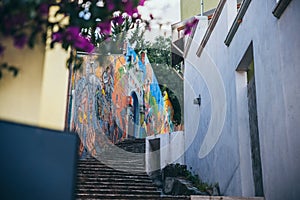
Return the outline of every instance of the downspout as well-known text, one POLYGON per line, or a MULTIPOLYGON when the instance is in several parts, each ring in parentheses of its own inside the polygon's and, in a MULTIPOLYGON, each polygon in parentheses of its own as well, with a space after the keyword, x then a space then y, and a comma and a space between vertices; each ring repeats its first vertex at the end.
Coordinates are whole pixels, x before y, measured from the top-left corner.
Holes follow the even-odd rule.
POLYGON ((203 0, 200 0, 200 12, 201 16, 203 16, 203 12, 204 8, 203 0))

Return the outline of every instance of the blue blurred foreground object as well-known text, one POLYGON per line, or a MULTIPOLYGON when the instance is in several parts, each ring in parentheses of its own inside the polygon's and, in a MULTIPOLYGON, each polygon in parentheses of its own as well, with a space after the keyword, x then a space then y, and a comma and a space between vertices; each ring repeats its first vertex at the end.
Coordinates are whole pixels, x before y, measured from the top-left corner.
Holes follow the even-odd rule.
POLYGON ((76 170, 77 158, 77 150, 79 140, 77 134, 57 131, 12 123, 8 122, 0 121, 0 157, 1 161, 0 166, 0 199, 17 200, 66 200, 75 199, 76 170))

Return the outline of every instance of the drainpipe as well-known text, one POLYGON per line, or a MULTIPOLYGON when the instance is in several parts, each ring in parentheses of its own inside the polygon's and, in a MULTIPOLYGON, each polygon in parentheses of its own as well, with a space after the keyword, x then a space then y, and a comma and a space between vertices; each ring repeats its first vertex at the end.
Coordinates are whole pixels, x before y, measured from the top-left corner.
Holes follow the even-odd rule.
POLYGON ((203 4, 203 0, 200 0, 200 13, 202 17, 203 15, 203 11, 204 5, 203 4))

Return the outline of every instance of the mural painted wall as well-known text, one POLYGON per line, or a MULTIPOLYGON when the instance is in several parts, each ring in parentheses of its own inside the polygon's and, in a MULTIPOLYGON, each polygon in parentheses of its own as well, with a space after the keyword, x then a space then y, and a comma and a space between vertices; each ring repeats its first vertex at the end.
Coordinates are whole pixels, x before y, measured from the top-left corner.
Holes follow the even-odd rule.
POLYGON ((162 93, 146 54, 142 52, 140 58, 137 53, 128 45, 126 53, 114 55, 99 55, 101 54, 88 55, 82 54, 77 57, 82 60, 81 67, 73 73, 73 92, 72 119, 72 129, 78 133, 84 146, 94 155, 100 152, 103 147, 109 143, 116 143, 126 138, 144 138, 150 135, 173 132, 174 126, 172 122, 173 110, 172 105, 168 98, 167 92, 162 93))

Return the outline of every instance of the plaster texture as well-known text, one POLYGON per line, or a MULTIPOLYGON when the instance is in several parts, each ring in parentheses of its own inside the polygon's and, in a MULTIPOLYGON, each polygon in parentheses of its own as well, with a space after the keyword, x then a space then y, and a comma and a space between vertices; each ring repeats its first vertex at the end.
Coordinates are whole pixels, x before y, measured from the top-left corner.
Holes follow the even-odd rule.
POLYGON ((163 169, 166 165, 173 163, 185 164, 184 163, 184 132, 182 131, 176 131, 178 132, 174 132, 165 134, 160 134, 146 137, 146 155, 145 153, 146 159, 145 157, 146 163, 146 170, 148 173, 159 169, 163 169), (153 149, 153 142, 151 147, 151 144, 150 144, 152 140, 160 141, 155 144, 154 143, 155 149, 153 149), (155 145, 158 144, 158 146, 155 145))
POLYGON ((297 199, 300 189, 299 179, 300 159, 300 131, 300 83, 299 79, 300 73, 300 39, 299 35, 300 29, 300 2, 295 0, 290 3, 280 18, 278 19, 271 13, 276 4, 276 0, 256 1, 252 0, 230 45, 226 46, 224 41, 237 13, 235 0, 227 0, 217 23, 200 57, 195 55, 199 46, 198 37, 202 38, 197 32, 185 59, 185 81, 184 85, 185 93, 185 149, 185 162, 192 171, 200 176, 204 181, 213 183, 218 181, 222 195, 241 196, 255 196, 253 181, 249 125, 246 72, 239 72, 237 69, 247 49, 252 41, 255 72, 257 112, 264 195, 266 200, 297 199), (199 108, 191 102, 201 93, 202 103, 199 108), (222 121, 221 113, 225 113, 224 121, 222 121), (200 148, 203 148, 206 154, 201 154, 200 148))

